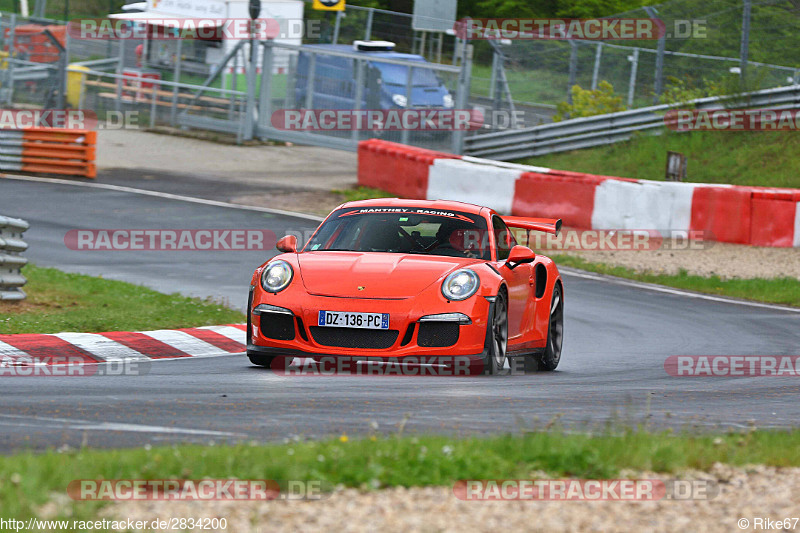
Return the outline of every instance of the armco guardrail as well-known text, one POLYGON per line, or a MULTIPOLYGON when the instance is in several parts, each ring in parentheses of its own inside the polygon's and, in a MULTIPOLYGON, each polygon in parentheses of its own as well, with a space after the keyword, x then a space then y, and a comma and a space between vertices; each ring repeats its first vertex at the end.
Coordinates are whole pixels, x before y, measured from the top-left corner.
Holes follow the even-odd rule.
POLYGON ((29 225, 25 220, 0 216, 0 300, 6 301, 21 300, 27 296, 21 288, 27 281, 21 273, 21 268, 27 263, 27 259, 19 255, 29 247, 21 235, 28 229, 29 225))
POLYGON ((715 241, 775 247, 800 247, 800 189, 786 189, 640 180, 564 171, 435 152, 414 147, 374 139, 360 143, 358 154, 358 181, 361 186, 378 187, 409 198, 455 200, 488 206, 502 213, 513 215, 563 219, 564 226, 578 229, 678 231, 715 241))
POLYGON ((800 84, 786 87, 764 90, 743 95, 697 99, 686 103, 655 106, 609 114, 574 119, 534 127, 473 135, 465 140, 465 154, 501 160, 512 160, 543 155, 550 153, 600 146, 629 140, 635 132, 647 132, 660 133, 665 127, 664 115, 671 109, 684 108, 704 110, 719 109, 724 107, 749 108, 795 109, 800 108, 800 84))
POLYGON ((96 178, 95 153, 97 131, 51 128, 29 128, 16 130, 0 129, 0 169, 5 170, 87 177, 96 178))

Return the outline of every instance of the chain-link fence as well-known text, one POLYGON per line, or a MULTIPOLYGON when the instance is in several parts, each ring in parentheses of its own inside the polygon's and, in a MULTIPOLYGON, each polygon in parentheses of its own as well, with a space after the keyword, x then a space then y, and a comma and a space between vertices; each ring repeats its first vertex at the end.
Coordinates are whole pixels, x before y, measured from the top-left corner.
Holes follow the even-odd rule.
POLYGON ((395 113, 401 120, 403 114, 422 116, 424 111, 435 113, 454 113, 454 108, 466 102, 466 90, 459 90, 462 68, 453 66, 426 62, 418 58, 390 53, 358 52, 348 45, 321 44, 297 46, 263 43, 265 57, 262 72, 273 72, 268 84, 261 85, 258 128, 259 134, 269 138, 355 150, 358 141, 375 137, 447 151, 461 151, 461 142, 458 136, 465 133, 451 128, 437 128, 423 122, 388 124, 395 113), (282 50, 294 52, 286 75, 275 74, 269 65, 276 53, 282 50), (289 123, 292 116, 300 117, 295 125, 289 123), (372 119, 363 114, 359 120, 359 112, 371 113, 372 119))
POLYGON ((47 108, 64 108, 64 92, 67 60, 65 47, 66 41, 64 25, 31 22, 30 20, 12 15, 0 18, 0 104, 7 106, 14 104, 35 105, 47 108))
MULTIPOLYGON (((641 41, 608 40, 600 42, 583 41, 515 40, 502 46, 511 94, 515 101, 553 105, 568 99, 570 87, 576 84, 586 89, 594 88, 602 80, 609 81, 628 108, 650 105, 683 94, 696 97, 770 88, 797 83, 800 52, 797 39, 800 34, 800 5, 790 0, 769 0, 753 3, 751 7, 746 62, 742 62, 742 36, 745 0, 713 0, 699 4, 694 0, 673 0, 649 9, 641 8, 613 16, 622 19, 659 18, 664 24, 666 34, 664 39, 662 65, 659 70, 659 40, 641 41), (746 79, 741 75, 742 66, 746 69, 746 79)), ((482 53, 476 53, 472 93, 486 91, 488 75, 481 76, 480 71, 492 71, 482 53)))
POLYGON ((179 83, 156 78, 145 78, 129 72, 121 74, 100 70, 105 65, 94 65, 90 64, 80 65, 80 70, 73 66, 70 72, 79 88, 77 101, 72 102, 76 108, 94 110, 106 128, 153 128, 158 126, 178 128, 187 127, 232 133, 241 140, 247 92, 222 89, 218 87, 179 83))
POLYGON ((395 51, 422 55, 432 62, 453 64, 458 58, 457 38, 452 34, 444 32, 435 32, 415 31, 412 24, 413 15, 377 9, 348 5, 345 12, 327 13, 307 9, 305 17, 321 20, 319 35, 304 39, 304 44, 350 44, 356 40, 385 40, 395 43, 395 51))
MULTIPOLYGON (((602 80, 610 83, 626 108, 642 107, 681 97, 692 98, 783 86, 799 82, 800 50, 796 45, 800 27, 800 7, 792 0, 769 0, 753 3, 750 9, 749 46, 745 80, 741 75, 741 51, 743 14, 746 0, 713 0, 699 4, 694 0, 673 0, 647 9, 642 8, 614 15, 615 18, 634 19, 658 18, 663 22, 666 33, 660 55, 658 40, 638 41, 617 40, 595 41, 519 40, 499 42, 471 41, 475 49, 469 103, 486 111, 517 112, 522 119, 517 126, 530 126, 550 121, 558 102, 569 101, 573 85, 594 90, 602 80)), ((381 39, 397 43, 397 50, 420 54, 433 62, 452 63, 458 58, 459 40, 455 35, 413 31, 411 15, 349 6, 344 14, 314 14, 323 18, 321 35, 309 43, 350 43, 357 39, 381 39)))
MULTIPOLYGON (((745 0, 710 0, 700 5, 694 0, 672 0, 663 4, 614 15, 618 18, 659 18, 667 31, 663 41, 559 41, 555 40, 469 41, 474 56, 465 108, 482 110, 491 129, 538 125, 551 120, 556 104, 569 100, 571 87, 596 88, 603 80, 610 83, 626 108, 644 107, 660 101, 695 98, 782 86, 798 82, 800 11, 793 0, 766 0, 751 4, 748 47, 742 43, 745 0), (515 111, 522 120, 495 120, 494 110, 507 117, 515 111), (740 61, 746 49, 748 62, 740 61)), ((239 47, 233 56, 219 43, 190 40, 143 41, 139 40, 74 39, 50 20, 3 16, 1 37, 6 68, 0 68, 0 96, 6 105, 13 103, 54 106, 61 86, 68 85, 66 93, 83 94, 83 104, 96 105, 100 115, 106 110, 137 106, 146 118, 145 123, 180 125, 177 116, 197 115, 206 110, 212 118, 227 121, 241 114, 243 95, 246 91, 247 46, 239 47), (29 40, 43 36, 45 30, 63 40, 70 63, 90 61, 89 69, 106 74, 82 78, 73 72, 66 81, 59 71, 61 59, 29 40), (131 92, 123 87, 122 74, 154 80, 141 82, 159 87, 145 103, 128 101, 131 92), (211 100, 188 101, 189 95, 201 92, 211 100), (84 79, 82 91, 74 89, 84 79)), ((395 52, 419 54, 432 65, 460 67, 465 45, 453 32, 415 32, 411 15, 349 5, 344 13, 312 11, 307 3, 304 18, 318 20, 320 31, 303 38, 303 45, 339 45, 351 51, 354 40, 386 40, 395 43, 395 52)), ((295 105, 298 51, 277 49, 271 68, 270 87, 275 109, 295 105)), ((445 90, 455 95, 459 77, 433 67, 445 90)), ((257 73, 255 86, 260 89, 263 72, 257 73)), ((74 96, 67 99, 67 105, 79 105, 74 96)), ((327 83, 324 73, 317 73, 323 86, 327 83)), ((405 136, 415 143, 413 132, 405 136)))

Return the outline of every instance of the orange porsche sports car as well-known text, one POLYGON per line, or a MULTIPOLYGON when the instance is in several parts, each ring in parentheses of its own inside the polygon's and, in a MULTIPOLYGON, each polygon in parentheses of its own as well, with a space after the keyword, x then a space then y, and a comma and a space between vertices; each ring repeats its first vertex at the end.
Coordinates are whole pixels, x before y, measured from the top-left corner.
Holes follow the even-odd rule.
POLYGON ((453 357, 465 356, 480 365, 484 374, 495 374, 503 367, 507 357, 523 358, 525 370, 554 370, 559 364, 562 349, 564 296, 562 279, 553 261, 517 243, 533 231, 559 232, 561 220, 501 216, 489 208, 453 201, 428 201, 391 198, 350 202, 339 206, 324 220, 300 251, 295 236, 283 237, 276 245, 282 253, 257 268, 253 274, 248 302, 247 355, 253 364, 270 367, 276 357, 338 356, 356 358, 376 357, 418 361, 420 356, 453 357))

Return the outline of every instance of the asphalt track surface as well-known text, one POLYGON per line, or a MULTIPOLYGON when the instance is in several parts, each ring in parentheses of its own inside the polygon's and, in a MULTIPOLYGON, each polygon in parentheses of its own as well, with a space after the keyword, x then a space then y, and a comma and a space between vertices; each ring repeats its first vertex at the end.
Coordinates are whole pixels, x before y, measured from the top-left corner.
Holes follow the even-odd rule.
MULTIPOLYGON (((769 306, 746 305, 575 272, 565 272, 565 349, 558 372, 518 376, 459 378, 431 377, 284 377, 250 365, 244 355, 154 362, 147 375, 116 377, 38 377, 0 378, 0 449, 9 452, 23 448, 57 448, 63 446, 119 447, 184 442, 280 441, 287 438, 319 438, 344 432, 350 435, 366 434, 376 422, 380 432, 393 433, 403 424, 405 433, 482 434, 525 431, 543 427, 553 420, 570 429, 601 428, 607 423, 679 428, 697 431, 743 427, 789 427, 800 421, 799 377, 706 378, 669 377, 662 366, 669 355, 800 355, 800 313, 769 306)), ((265 258, 261 252, 81 252, 68 250, 63 241, 66 230, 78 228, 267 228, 278 234, 315 225, 309 220, 122 192, 47 183, 0 180, 0 212, 30 221, 28 257, 37 264, 131 281, 167 291, 222 298, 243 309, 250 274, 265 258)))

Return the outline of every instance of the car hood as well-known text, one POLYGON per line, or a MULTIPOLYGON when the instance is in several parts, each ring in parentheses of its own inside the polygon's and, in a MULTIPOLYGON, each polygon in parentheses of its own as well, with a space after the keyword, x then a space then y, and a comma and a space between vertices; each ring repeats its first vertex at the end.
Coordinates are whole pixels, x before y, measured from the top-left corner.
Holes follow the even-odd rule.
POLYGON ((439 256, 429 256, 398 254, 394 253, 320 251, 299 253, 297 257, 304 286, 310 294, 326 296, 361 298, 407 298, 415 296, 455 268, 478 262, 474 259, 439 256))

